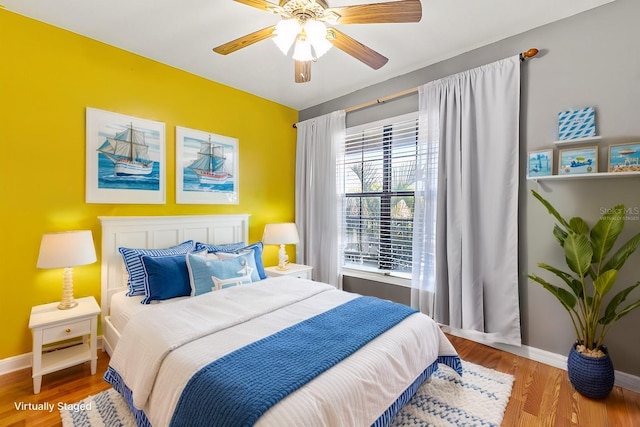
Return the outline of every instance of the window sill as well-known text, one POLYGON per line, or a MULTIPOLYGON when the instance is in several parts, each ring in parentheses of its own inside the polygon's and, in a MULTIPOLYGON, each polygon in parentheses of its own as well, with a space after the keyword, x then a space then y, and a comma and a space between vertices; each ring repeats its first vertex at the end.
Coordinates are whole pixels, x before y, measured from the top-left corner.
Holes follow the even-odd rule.
POLYGON ((364 271, 355 269, 343 268, 342 271, 342 275, 345 276, 357 278, 374 281, 382 283, 395 285, 410 288, 411 286, 411 280, 395 276, 388 275, 377 273, 364 271))

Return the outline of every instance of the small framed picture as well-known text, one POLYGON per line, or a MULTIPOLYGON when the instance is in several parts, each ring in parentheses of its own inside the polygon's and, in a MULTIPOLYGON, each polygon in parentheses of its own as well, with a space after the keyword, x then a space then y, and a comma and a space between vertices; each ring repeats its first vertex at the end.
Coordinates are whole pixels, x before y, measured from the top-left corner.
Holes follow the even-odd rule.
POLYGON ((528 177, 533 177, 548 176, 553 174, 553 149, 544 150, 528 152, 528 177))
POLYGON ((591 147, 584 147, 580 148, 559 150, 558 175, 570 175, 590 173, 597 173, 598 169, 598 146, 593 146, 591 147))
POLYGON ((213 133, 176 126, 176 204, 239 204, 239 156, 238 139, 213 133))
POLYGON ((635 143, 619 144, 609 146, 609 151, 608 172, 640 172, 640 142, 635 143))

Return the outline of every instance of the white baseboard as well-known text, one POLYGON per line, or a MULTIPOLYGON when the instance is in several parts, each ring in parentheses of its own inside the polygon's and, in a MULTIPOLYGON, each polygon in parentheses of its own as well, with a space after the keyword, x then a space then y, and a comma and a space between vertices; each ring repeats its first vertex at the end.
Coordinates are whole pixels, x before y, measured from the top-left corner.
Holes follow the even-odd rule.
MULTIPOLYGON (((564 370, 567 370, 567 356, 562 355, 533 347, 523 345, 519 347, 510 345, 486 342, 479 340, 474 337, 473 340, 494 348, 501 350, 564 370)), ((640 393, 640 377, 619 371, 615 371, 615 385, 635 392, 640 393)), ((470 338, 461 333, 449 330, 445 327, 448 333, 468 339, 470 338)))
MULTIPOLYGON (((3 359, 0 360, 0 376, 24 369, 31 368, 32 364, 32 352, 3 359)), ((102 336, 97 336, 97 346, 98 350, 102 350, 102 336)))
POLYGON ((0 376, 13 372, 31 367, 32 357, 32 353, 28 353, 22 355, 14 356, 0 360, 0 376))

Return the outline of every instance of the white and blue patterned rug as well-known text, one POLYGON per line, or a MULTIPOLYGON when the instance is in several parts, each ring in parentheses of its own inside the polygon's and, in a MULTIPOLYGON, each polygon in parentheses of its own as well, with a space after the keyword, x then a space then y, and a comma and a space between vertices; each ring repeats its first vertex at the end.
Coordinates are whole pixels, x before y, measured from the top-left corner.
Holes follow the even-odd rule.
MULTIPOLYGON (((459 377, 453 370, 442 364, 429 381, 423 384, 415 395, 394 420, 392 426, 397 427, 403 426, 434 427, 481 426, 485 427, 500 426, 509 400, 514 379, 513 376, 464 361, 462 361, 463 376, 459 377)), ((63 427, 135 427, 135 421, 124 401, 115 390, 111 389, 85 399, 60 411, 63 427)))

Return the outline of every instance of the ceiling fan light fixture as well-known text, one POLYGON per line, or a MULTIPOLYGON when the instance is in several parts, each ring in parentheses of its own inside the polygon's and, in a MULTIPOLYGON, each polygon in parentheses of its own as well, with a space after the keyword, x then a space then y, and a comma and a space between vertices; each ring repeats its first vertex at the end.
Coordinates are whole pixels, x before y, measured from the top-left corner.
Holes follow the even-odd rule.
POLYGON ((281 20, 276 26, 274 31, 275 37, 272 38, 274 42, 283 53, 285 55, 287 55, 298 35, 302 30, 301 26, 297 19, 289 19, 281 20))
POLYGON ((311 49, 311 43, 301 34, 296 41, 293 55, 293 59, 297 61, 313 61, 314 59, 311 49))
POLYGON ((327 39, 327 29, 324 23, 314 20, 309 20, 305 23, 304 30, 308 40, 312 45, 317 59, 330 50, 332 44, 327 39))

